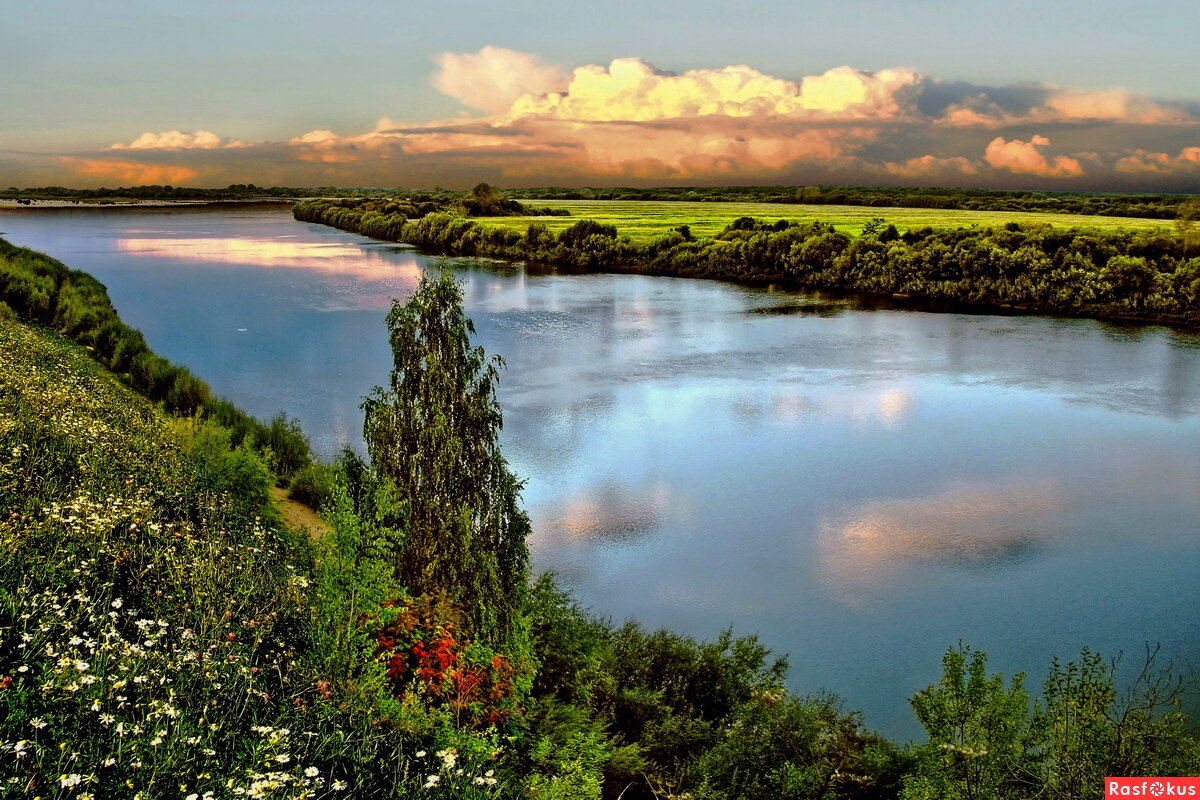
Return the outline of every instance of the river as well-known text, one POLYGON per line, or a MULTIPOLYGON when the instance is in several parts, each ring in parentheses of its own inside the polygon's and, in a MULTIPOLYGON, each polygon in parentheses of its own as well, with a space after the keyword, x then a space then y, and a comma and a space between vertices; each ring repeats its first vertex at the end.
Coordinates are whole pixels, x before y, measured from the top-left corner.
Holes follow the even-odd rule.
POLYGON ((523 499, 535 525, 531 546, 536 570, 553 570, 583 604, 607 615, 711 638, 728 625, 790 655, 793 688, 836 692, 874 728, 902 740, 921 733, 905 698, 940 677, 940 655, 959 639, 988 652, 996 670, 1027 670, 1036 689, 1054 655, 1070 659, 1085 644, 1137 666, 1146 643, 1160 643, 1167 658, 1200 660, 1200 336, 1160 328, 1074 320, 869 309, 844 300, 688 279, 542 273, 491 260, 434 258, 408 248, 293 220, 285 208, 26 210, 0 213, 8 240, 49 254, 104 281, 117 308, 158 353, 187 366, 240 407, 263 417, 282 409, 299 419, 322 456, 360 445, 360 397, 387 379, 390 362, 384 319, 392 297, 407 297, 423 272, 449 263, 461 281, 480 344, 508 362, 500 384, 506 457, 526 483, 523 499))

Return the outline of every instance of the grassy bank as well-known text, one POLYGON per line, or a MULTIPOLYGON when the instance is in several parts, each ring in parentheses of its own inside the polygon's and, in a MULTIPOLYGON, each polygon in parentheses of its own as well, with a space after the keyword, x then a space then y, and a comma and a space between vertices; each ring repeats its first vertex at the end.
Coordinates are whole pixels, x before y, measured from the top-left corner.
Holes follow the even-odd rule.
POLYGON ((784 219, 794 223, 819 222, 833 226, 837 231, 857 237, 869 221, 881 217, 900 228, 944 228, 1001 226, 1010 222, 1026 225, 1046 224, 1059 228, 1084 228, 1102 231, 1142 230, 1166 232, 1171 229, 1171 221, 1109 216, 1039 212, 969 210, 771 203, 759 202, 580 200, 539 199, 530 201, 538 205, 569 212, 572 217, 504 217, 481 220, 480 224, 489 227, 502 227, 524 234, 532 222, 542 222, 553 233, 561 232, 579 219, 590 219, 602 224, 614 226, 634 243, 644 245, 686 224, 697 238, 715 237, 736 219, 744 216, 771 220, 784 219))

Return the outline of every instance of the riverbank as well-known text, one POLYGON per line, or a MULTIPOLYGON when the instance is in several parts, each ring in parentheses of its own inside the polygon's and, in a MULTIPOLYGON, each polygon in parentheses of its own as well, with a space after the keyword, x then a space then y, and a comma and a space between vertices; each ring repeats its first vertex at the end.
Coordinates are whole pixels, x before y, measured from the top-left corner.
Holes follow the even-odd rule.
POLYGON ((855 237, 826 222, 763 221, 741 216, 710 237, 697 238, 686 223, 656 238, 638 240, 622 234, 617 226, 586 218, 553 230, 545 222, 531 221, 519 232, 495 217, 468 218, 447 213, 427 213, 411 217, 378 200, 316 200, 299 203, 292 211, 297 220, 324 224, 385 240, 410 243, 436 253, 506 258, 588 270, 713 279, 799 289, 817 289, 1006 313, 1043 314, 1200 327, 1200 258, 1188 256, 1187 243, 1156 228, 1135 231, 1063 228, 1014 222, 988 227, 900 230, 884 218, 869 219, 855 237))

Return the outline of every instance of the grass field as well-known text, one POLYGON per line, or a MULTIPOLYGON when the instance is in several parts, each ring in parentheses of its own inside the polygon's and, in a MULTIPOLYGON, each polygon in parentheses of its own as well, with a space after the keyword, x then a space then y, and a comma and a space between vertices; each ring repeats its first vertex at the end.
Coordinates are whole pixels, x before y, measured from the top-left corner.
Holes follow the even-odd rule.
POLYGON ((629 235, 634 242, 647 242, 687 223, 697 238, 714 236, 739 216, 747 216, 769 220, 786 219, 801 222, 817 220, 830 223, 847 234, 858 235, 864 223, 876 216, 894 224, 901 230, 924 227, 947 228, 1000 225, 1012 221, 1027 223, 1048 223, 1055 226, 1106 229, 1170 229, 1170 221, 1151 219, 1047 213, 947 210, 911 208, 760 203, 658 201, 554 200, 526 200, 527 205, 566 209, 572 217, 510 217, 476 218, 475 223, 490 227, 508 227, 523 232, 533 220, 544 222, 552 231, 559 231, 584 218, 616 226, 620 234, 629 235))

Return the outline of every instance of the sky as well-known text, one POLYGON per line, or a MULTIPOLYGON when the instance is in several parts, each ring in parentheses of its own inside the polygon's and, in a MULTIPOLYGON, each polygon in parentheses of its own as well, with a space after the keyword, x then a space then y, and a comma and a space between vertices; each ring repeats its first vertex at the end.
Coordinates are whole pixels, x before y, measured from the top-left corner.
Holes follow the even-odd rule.
POLYGON ((1077 190, 1200 192, 1200 62, 1195 48, 1200 6, 1195 0, 990 2, 927 0, 735 0, 568 2, 387 2, 284 0, 118 0, 103 4, 88 0, 0 0, 0 186, 229 185, 464 187, 485 180, 502 186, 796 184, 920 185, 1077 190))

